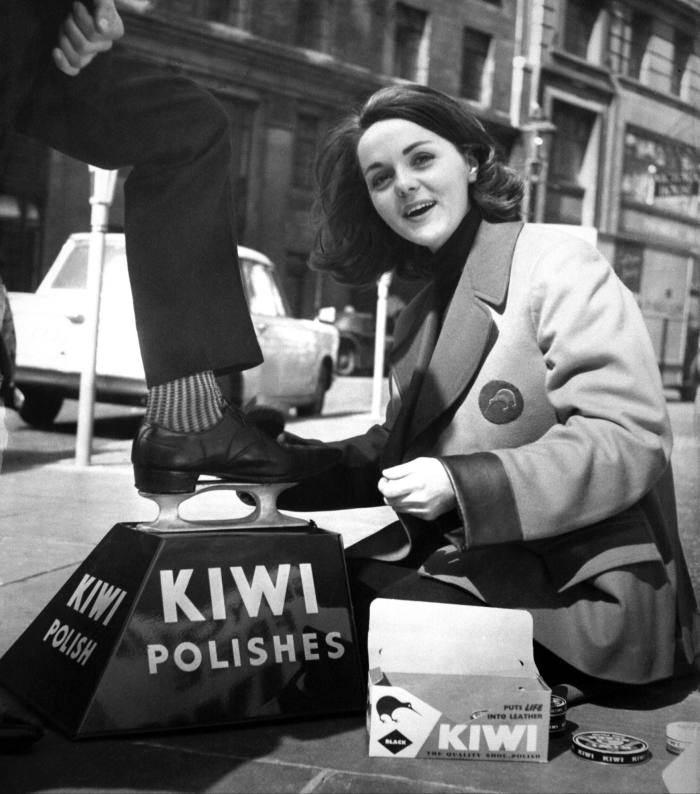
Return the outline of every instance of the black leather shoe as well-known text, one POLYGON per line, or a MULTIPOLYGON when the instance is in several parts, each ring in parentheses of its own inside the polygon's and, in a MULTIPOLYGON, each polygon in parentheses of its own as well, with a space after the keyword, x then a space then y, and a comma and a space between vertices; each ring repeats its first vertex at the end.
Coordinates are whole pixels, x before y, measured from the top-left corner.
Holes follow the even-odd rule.
POLYGON ((259 429, 247 423, 241 413, 228 406, 220 423, 206 431, 189 433, 176 432, 144 421, 132 446, 132 459, 136 487, 145 493, 192 493, 200 475, 211 475, 227 481, 253 483, 294 482, 317 474, 337 462, 341 456, 341 451, 324 445, 294 446, 278 443, 259 429))
POLYGON ((250 409, 243 409, 247 423, 257 428, 270 438, 275 439, 285 430, 285 416, 282 411, 274 407, 261 404, 252 406, 250 409))

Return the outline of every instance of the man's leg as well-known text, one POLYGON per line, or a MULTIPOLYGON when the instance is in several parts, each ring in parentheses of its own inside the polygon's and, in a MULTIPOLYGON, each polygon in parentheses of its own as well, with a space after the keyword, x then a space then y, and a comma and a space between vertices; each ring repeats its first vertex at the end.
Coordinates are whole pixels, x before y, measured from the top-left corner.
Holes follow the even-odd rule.
POLYGON ((125 187, 127 256, 144 367, 149 387, 208 369, 231 368, 243 369, 261 363, 261 355, 246 303, 237 262, 233 204, 229 177, 231 157, 228 120, 222 106, 208 93, 184 78, 145 71, 141 66, 101 56, 77 77, 67 77, 54 69, 36 90, 34 101, 21 118, 24 127, 52 147, 91 164, 106 168, 133 166, 125 187))
POLYGON ((200 473, 246 482, 297 480, 329 466, 340 453, 320 448, 283 448, 247 425, 241 415, 223 405, 213 374, 219 369, 242 370, 261 362, 261 355, 246 303, 237 262, 230 178, 230 146, 228 120, 218 101, 190 81, 101 55, 75 77, 66 77, 54 67, 36 85, 19 118, 21 128, 60 151, 103 168, 133 167, 126 184, 126 231, 128 260, 137 325, 149 392, 148 421, 135 442, 133 456, 138 488, 151 492, 191 492, 200 473))

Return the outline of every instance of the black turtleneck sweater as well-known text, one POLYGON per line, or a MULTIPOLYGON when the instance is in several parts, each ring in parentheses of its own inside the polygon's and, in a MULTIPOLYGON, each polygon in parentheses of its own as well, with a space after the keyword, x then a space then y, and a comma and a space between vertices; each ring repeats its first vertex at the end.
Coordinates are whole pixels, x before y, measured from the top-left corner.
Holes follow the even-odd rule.
POLYGON ((462 273, 465 263, 474 241, 481 221, 481 214, 478 208, 473 204, 459 225, 445 243, 430 257, 425 266, 426 274, 433 279, 435 291, 435 305, 439 315, 441 324, 462 273))

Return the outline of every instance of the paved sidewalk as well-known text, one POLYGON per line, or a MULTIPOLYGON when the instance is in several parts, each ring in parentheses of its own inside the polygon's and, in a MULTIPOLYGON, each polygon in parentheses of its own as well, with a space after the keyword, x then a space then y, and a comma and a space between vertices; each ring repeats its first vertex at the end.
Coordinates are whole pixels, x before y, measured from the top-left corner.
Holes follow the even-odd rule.
MULTIPOLYGON (((45 735, 27 755, 0 755, 0 794, 137 792, 388 792, 666 792, 661 774, 676 757, 665 749, 665 729, 668 722, 700 719, 700 693, 695 679, 648 687, 642 698, 603 704, 583 704, 570 708, 568 730, 608 730, 631 734, 648 741, 652 756, 643 763, 618 767, 585 761, 569 751, 569 736, 551 740, 549 764, 368 758, 364 715, 360 713, 331 718, 135 736, 72 741, 44 723, 45 735)), ((116 522, 152 520, 156 509, 134 491, 128 455, 129 439, 100 439, 90 467, 78 468, 67 451, 35 450, 24 455, 11 436, 10 443, 15 445, 0 479, 0 651, 2 655, 116 522)), ((384 525, 390 512, 382 509, 313 515, 319 526, 343 532, 346 544, 352 544, 369 529, 384 525)), ((290 424, 290 430, 309 437, 336 438, 362 432, 372 421, 368 414, 338 411, 337 421, 327 418, 290 424)), ((39 721, 6 691, 0 688, 0 712, 7 709, 39 721)), ((231 503, 214 499, 205 507, 209 514, 226 513, 231 503)))

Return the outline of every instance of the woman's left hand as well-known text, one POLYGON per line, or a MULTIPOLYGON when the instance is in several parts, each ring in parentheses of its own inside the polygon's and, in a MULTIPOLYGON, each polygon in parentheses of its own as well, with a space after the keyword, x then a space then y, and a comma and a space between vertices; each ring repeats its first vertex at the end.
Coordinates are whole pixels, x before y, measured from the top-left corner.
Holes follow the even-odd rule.
POLYGON ((443 465, 437 458, 421 457, 408 462, 383 470, 378 486, 386 504, 398 512, 407 513, 425 520, 432 520, 456 506, 456 500, 451 482, 443 465))

